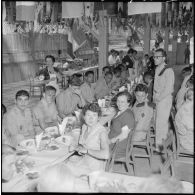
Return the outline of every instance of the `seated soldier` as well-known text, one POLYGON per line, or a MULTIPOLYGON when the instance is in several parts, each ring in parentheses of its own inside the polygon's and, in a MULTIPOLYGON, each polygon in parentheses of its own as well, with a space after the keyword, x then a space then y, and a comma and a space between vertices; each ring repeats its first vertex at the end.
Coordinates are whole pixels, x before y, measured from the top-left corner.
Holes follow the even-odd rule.
POLYGON ((144 85, 145 83, 148 89, 148 96, 147 97, 149 102, 150 102, 154 101, 152 100, 153 94, 153 86, 154 82, 152 73, 148 71, 149 72, 145 72, 143 77, 144 83, 144 85))
POLYGON ((99 79, 97 80, 104 79, 106 73, 108 72, 112 72, 112 67, 108 66, 104 66, 102 70, 102 74, 99 78, 99 79))
POLYGON ((22 141, 26 139, 32 138, 34 137, 34 133, 33 120, 32 113, 30 109, 28 108, 29 102, 29 94, 28 92, 24 90, 21 90, 16 93, 15 103, 16 103, 14 107, 8 111, 4 117, 3 127, 5 130, 7 137, 9 145, 16 147, 14 146, 16 146, 22 141))
POLYGON ((56 126, 59 124, 57 123, 62 121, 58 115, 57 109, 55 103, 56 88, 55 88, 52 86, 46 86, 43 95, 43 97, 33 109, 34 124, 35 128, 36 134, 38 134, 45 130, 47 127, 51 127, 56 126))
POLYGON ((94 86, 93 88, 92 84, 94 80, 94 72, 92 71, 87 71, 85 74, 85 82, 81 85, 80 90, 81 88, 81 93, 83 97, 86 102, 87 103, 91 103, 93 102, 95 98, 94 97, 94 86))
POLYGON ((193 105, 194 101, 193 97, 194 89, 192 88, 190 88, 186 93, 185 101, 178 110, 178 111, 175 117, 175 120, 177 127, 179 135, 179 139, 181 147, 188 151, 193 152, 194 148, 194 133, 193 112, 193 105))
POLYGON ((81 108, 85 105, 85 101, 81 93, 80 87, 81 83, 80 79, 78 77, 74 77, 70 79, 69 83, 69 87, 65 90, 60 93, 56 98, 56 103, 59 115, 62 118, 64 118, 68 116, 71 116, 74 112, 75 111, 81 108))
POLYGON ((112 72, 107 72, 102 80, 102 78, 99 78, 96 84, 95 89, 95 95, 96 99, 101 99, 105 97, 105 96, 110 94, 112 89, 111 88, 111 83, 113 76, 112 72))
POLYGON ((121 79, 121 85, 125 85, 126 83, 130 83, 129 79, 128 81, 128 76, 129 74, 126 68, 123 64, 119 64, 117 67, 121 69, 121 77, 120 75, 121 79))
POLYGON ((135 93, 136 101, 132 109, 133 111, 136 123, 135 128, 135 133, 133 139, 135 141, 141 141, 145 139, 146 138, 146 134, 147 132, 150 128, 153 116, 154 110, 153 111, 154 104, 148 102, 147 96, 148 94, 148 90, 146 85, 142 84, 138 84, 135 89, 135 93))
POLYGON ((114 73, 113 78, 111 82, 111 86, 112 90, 118 90, 116 89, 120 88, 121 84, 121 69, 119 67, 115 67, 117 68, 114 68, 114 73))

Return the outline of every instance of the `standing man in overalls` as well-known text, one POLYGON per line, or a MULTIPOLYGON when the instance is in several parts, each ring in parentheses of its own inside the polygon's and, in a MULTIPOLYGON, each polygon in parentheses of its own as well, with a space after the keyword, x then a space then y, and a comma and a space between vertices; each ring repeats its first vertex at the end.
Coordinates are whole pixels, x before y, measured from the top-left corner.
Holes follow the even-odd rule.
POLYGON ((172 105, 172 94, 174 90, 174 83, 175 79, 174 72, 165 62, 166 58, 166 52, 162 49, 161 48, 156 50, 154 54, 154 58, 155 64, 157 67, 155 71, 154 85, 153 94, 153 100, 155 104, 156 102, 156 148, 158 152, 159 150, 159 146, 161 146, 163 141, 161 140, 166 139, 169 127, 168 122, 172 105))

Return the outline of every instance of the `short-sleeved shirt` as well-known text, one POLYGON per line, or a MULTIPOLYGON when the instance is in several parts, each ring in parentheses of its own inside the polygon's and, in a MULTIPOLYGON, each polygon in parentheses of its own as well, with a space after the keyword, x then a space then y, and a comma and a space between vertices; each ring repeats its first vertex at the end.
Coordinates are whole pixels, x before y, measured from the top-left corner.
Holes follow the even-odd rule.
POLYGON ((111 87, 113 90, 119 88, 121 85, 121 78, 120 77, 118 78, 114 76, 113 77, 113 78, 111 82, 111 87))
POLYGON ((95 87, 95 96, 99 99, 100 97, 100 99, 107 95, 109 95, 109 94, 111 91, 111 82, 108 86, 104 78, 102 78, 98 79, 98 80, 95 87))
POLYGON ((23 114, 22 111, 16 106, 15 105, 12 109, 7 112, 4 116, 4 120, 3 124, 4 126, 3 128, 5 129, 7 137, 8 138, 11 145, 16 146, 20 143, 19 142, 25 139, 31 138, 35 136, 34 135, 33 119, 31 110, 28 108, 25 109, 23 114))
POLYGON ((37 105, 33 108, 33 112, 34 124, 35 125, 39 126, 39 121, 37 120, 41 119, 46 123, 50 123, 55 121, 57 120, 57 116, 58 114, 56 106, 54 102, 48 105, 45 99, 44 98, 40 101, 39 101, 37 105))
POLYGON ((130 109, 128 109, 122 113, 114 118, 113 120, 112 118, 110 129, 109 136, 108 134, 109 139, 115 138, 117 136, 122 132, 121 128, 125 126, 128 126, 129 129, 133 129, 135 125, 135 121, 133 113, 130 109))
POLYGON ((85 101, 91 103, 94 101, 94 93, 95 95, 94 87, 89 85, 89 84, 85 82, 85 83, 82 84, 80 88, 81 89, 81 93, 85 101))
POLYGON ((116 57, 114 57, 111 55, 110 54, 108 58, 108 62, 110 65, 114 65, 116 62, 116 57))
POLYGON ((83 106, 82 103, 80 96, 74 92, 72 88, 68 87, 70 88, 68 88, 64 91, 63 91, 56 97, 56 101, 57 107, 59 114, 62 113, 62 114, 67 115, 71 114, 76 110, 78 110, 78 106, 82 107, 83 106))

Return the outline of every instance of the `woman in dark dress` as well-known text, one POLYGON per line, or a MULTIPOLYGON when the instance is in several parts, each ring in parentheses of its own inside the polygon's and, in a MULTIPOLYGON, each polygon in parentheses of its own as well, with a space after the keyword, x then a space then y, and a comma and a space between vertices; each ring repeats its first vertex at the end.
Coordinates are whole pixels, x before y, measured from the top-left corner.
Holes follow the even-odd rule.
POLYGON ((124 157, 125 153, 128 135, 131 130, 133 130, 133 129, 135 125, 135 121, 133 113, 130 108, 130 107, 132 104, 132 96, 126 91, 124 91, 117 94, 117 100, 116 104, 117 104, 118 111, 116 115, 112 120, 111 122, 110 131, 108 135, 110 142, 110 151, 113 147, 114 143, 118 140, 119 140, 119 146, 117 151, 116 154, 117 157, 124 157))

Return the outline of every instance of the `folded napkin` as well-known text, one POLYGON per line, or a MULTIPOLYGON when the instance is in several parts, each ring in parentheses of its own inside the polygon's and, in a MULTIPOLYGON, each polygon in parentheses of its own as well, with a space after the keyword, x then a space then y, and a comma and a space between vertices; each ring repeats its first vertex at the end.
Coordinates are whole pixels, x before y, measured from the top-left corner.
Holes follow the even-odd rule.
POLYGON ((101 108, 104 107, 105 107, 105 99, 98 99, 98 104, 101 108))
POLYGON ((40 134, 35 136, 35 139, 36 147, 39 148, 43 134, 43 132, 40 134))
POLYGON ((119 92, 121 92, 125 90, 126 90, 125 86, 123 86, 119 88, 119 92))
POLYGON ((68 120, 69 117, 65 117, 62 122, 61 124, 58 124, 59 128, 59 131, 60 135, 63 135, 65 131, 65 130, 68 120))

